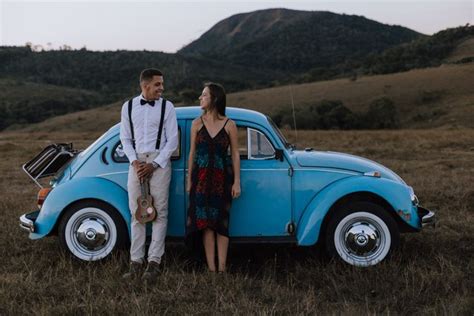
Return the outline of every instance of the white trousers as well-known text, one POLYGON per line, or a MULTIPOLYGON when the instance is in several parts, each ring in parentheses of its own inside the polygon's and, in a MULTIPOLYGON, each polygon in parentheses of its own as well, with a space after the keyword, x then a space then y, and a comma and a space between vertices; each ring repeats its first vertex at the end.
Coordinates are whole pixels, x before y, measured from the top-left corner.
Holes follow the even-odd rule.
MULTIPOLYGON (((152 234, 151 243, 148 252, 148 261, 153 261, 159 264, 164 253, 164 245, 167 228, 168 205, 169 189, 171 177, 171 164, 169 161, 166 168, 159 167, 155 170, 150 180, 150 191, 153 198, 154 206, 157 211, 157 217, 152 223, 152 234)), ((132 215, 131 232, 131 247, 130 251, 131 261, 142 263, 146 262, 145 261, 146 224, 139 223, 135 218, 135 213, 138 205, 137 198, 141 195, 140 183, 135 169, 130 165, 128 177, 128 187, 129 207, 132 215)), ((137 157, 139 161, 150 163, 157 157, 158 153, 150 153, 148 154, 138 154, 137 157)))

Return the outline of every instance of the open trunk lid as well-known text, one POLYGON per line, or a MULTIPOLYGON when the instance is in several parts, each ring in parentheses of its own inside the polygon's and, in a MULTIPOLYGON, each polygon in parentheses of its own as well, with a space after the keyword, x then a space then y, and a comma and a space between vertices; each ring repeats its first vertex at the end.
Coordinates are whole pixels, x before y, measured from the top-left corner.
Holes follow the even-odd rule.
POLYGON ((51 144, 46 147, 32 159, 23 165, 22 168, 35 183, 40 187, 42 187, 38 180, 42 178, 54 175, 64 167, 80 152, 74 149, 72 143, 67 144, 63 143, 59 144, 51 144))

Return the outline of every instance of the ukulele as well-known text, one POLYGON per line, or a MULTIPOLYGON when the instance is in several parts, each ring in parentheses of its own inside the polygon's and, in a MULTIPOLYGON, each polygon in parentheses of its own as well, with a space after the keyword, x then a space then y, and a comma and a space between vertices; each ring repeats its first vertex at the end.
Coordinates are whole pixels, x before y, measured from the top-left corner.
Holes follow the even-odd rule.
POLYGON ((137 199, 138 205, 137 209, 135 213, 135 217, 137 221, 143 224, 154 220, 157 216, 157 212, 153 205, 153 198, 150 194, 149 187, 149 179, 143 179, 140 183, 141 191, 141 195, 137 199))

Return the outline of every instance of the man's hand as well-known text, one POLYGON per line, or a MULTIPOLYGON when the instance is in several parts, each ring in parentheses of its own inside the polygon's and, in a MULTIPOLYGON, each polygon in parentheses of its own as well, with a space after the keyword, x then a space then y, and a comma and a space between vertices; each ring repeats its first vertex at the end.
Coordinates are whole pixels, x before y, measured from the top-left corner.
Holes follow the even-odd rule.
POLYGON ((149 163, 142 163, 139 168, 137 172, 137 174, 140 180, 148 178, 151 178, 152 175, 155 170, 153 164, 149 163))
POLYGON ((141 164, 142 164, 144 163, 137 160, 135 160, 131 163, 133 164, 131 164, 135 171, 136 172, 138 173, 138 169, 139 169, 141 164))
POLYGON ((135 170, 140 181, 142 181, 146 178, 151 177, 155 169, 153 165, 150 163, 141 162, 137 160, 136 160, 132 162, 132 165, 135 170))

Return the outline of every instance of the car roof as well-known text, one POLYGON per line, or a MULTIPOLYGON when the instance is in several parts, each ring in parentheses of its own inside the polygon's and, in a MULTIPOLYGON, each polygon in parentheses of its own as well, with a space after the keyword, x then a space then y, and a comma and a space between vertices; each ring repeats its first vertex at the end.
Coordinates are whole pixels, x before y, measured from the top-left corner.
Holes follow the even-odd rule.
MULTIPOLYGON (((248 121, 253 122, 257 124, 264 125, 268 125, 268 121, 266 116, 259 112, 251 110, 234 107, 226 107, 226 116, 232 119, 237 120, 248 121)), ((176 113, 178 119, 193 119, 199 116, 203 113, 202 109, 198 106, 187 106, 185 107, 175 107, 176 113)), ((120 128, 120 122, 109 129, 109 132, 116 132, 116 130, 120 128)))

